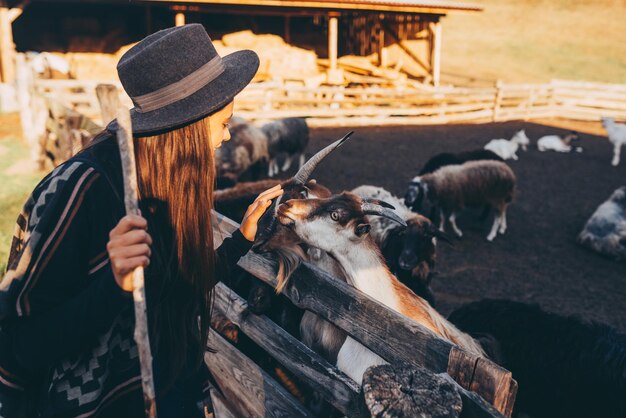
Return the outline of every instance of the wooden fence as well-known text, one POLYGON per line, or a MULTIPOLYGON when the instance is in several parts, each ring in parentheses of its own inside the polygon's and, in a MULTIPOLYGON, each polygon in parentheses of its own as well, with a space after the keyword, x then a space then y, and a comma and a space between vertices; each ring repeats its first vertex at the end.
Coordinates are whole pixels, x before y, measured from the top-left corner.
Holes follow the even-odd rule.
MULTIPOLYGON (((405 364, 425 368, 431 372, 452 377, 463 401, 462 417, 493 417, 510 416, 515 398, 517 385, 508 371, 487 360, 475 357, 440 339, 417 323, 391 310, 349 285, 305 262, 296 272, 283 292, 296 307, 314 312, 339 327, 392 364, 405 364)), ((246 302, 222 282, 216 286, 214 307, 216 312, 232 321, 251 339, 285 368, 320 394, 327 401, 348 417, 364 416, 359 407, 361 389, 355 382, 266 317, 248 312, 246 302)), ((311 413, 263 370, 216 333, 212 332, 209 343, 217 352, 206 356, 205 360, 216 380, 223 397, 218 401, 229 409, 232 416, 309 417, 311 413)), ((276 266, 273 259, 249 252, 239 263, 241 267, 272 287, 276 285, 276 266)), ((224 234, 224 224, 232 231, 239 226, 235 223, 221 216, 221 229, 215 231, 217 243, 224 234)))
MULTIPOLYGON (((492 88, 426 87, 395 88, 330 86, 313 88, 286 85, 270 82, 251 84, 236 99, 236 114, 252 120, 290 117, 307 117, 311 126, 419 124, 437 124, 457 122, 478 122, 520 120, 556 117, 581 120, 598 120, 605 115, 626 120, 626 85, 618 85, 555 80, 545 84, 509 84, 499 83, 492 88)), ((58 101, 101 124, 100 113, 95 91, 98 81, 58 80, 36 80, 33 93, 58 101)), ((124 102, 130 106, 132 102, 123 92, 119 83, 111 83, 118 86, 124 102)))

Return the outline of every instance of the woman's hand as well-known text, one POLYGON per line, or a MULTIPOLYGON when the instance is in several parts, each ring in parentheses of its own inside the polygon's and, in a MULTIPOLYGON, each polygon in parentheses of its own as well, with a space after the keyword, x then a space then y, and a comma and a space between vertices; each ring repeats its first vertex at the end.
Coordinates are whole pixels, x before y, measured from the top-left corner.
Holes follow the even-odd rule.
POLYGON ((257 230, 257 223, 266 210, 271 204, 273 199, 283 194, 284 190, 280 184, 279 184, 261 193, 248 208, 241 223, 240 230, 243 236, 249 241, 254 241, 257 230))
POLYGON ((133 270, 140 266, 144 267, 148 266, 151 253, 150 247, 152 240, 150 236, 147 232, 147 222, 145 218, 137 215, 127 215, 121 219, 117 225, 109 232, 110 239, 107 245, 107 249, 113 272, 116 282, 123 290, 130 292, 134 290, 132 275, 133 270))

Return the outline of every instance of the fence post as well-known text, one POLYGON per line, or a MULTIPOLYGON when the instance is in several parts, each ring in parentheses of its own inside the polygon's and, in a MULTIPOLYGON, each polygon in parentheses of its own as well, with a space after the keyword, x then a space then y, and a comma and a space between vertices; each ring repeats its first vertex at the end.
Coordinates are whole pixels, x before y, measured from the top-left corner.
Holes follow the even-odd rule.
POLYGON ((500 107, 502 99, 502 86, 503 84, 501 80, 497 80, 495 88, 496 88, 496 91, 494 99, 493 110, 492 120, 493 122, 497 122, 498 120, 500 107))
POLYGON ((381 365, 368 368, 363 377, 362 391, 364 404, 362 416, 380 417, 385 416, 419 416, 460 417, 463 405, 461 397, 453 383, 425 369, 407 365, 381 365))
POLYGON ((97 98, 100 106, 102 121, 102 126, 106 127, 108 123, 115 119, 117 116, 117 111, 120 105, 119 95, 116 86, 109 84, 98 84, 95 89, 97 98))
POLYGON ((528 100, 526 103, 526 109, 524 121, 528 121, 530 116, 530 113, 534 104, 535 98, 535 87, 531 87, 528 100))
POLYGON ((555 118, 560 116, 557 107, 556 85, 555 80, 551 80, 549 85, 550 90, 549 107, 549 111, 552 118, 555 118))
POLYGON ((30 147, 31 155, 31 159, 35 162, 38 169, 43 171, 45 159, 45 140, 43 137, 45 134, 45 126, 48 115, 47 107, 43 98, 36 91, 33 71, 26 61, 25 54, 16 54, 17 75, 16 84, 17 96, 20 112, 20 117, 23 135, 30 147))

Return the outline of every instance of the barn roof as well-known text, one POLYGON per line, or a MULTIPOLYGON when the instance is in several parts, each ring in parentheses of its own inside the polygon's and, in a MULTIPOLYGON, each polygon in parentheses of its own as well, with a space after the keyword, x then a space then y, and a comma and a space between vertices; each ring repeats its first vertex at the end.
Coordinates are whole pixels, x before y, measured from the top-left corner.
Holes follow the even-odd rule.
MULTIPOLYGON (((446 14, 452 11, 482 11, 482 6, 475 4, 455 1, 441 0, 188 0, 184 1, 164 0, 136 0, 132 3, 150 3, 155 4, 159 3, 209 5, 233 6, 234 5, 266 8, 299 9, 334 10, 338 11, 345 10, 375 11, 388 12, 411 13, 446 14)), ((122 3, 129 4, 128 0, 84 0, 80 3, 122 3)), ((71 0, 31 0, 30 3, 51 3, 72 2, 71 0)), ((14 7, 23 4, 25 0, 9 0, 9 6, 14 7)))

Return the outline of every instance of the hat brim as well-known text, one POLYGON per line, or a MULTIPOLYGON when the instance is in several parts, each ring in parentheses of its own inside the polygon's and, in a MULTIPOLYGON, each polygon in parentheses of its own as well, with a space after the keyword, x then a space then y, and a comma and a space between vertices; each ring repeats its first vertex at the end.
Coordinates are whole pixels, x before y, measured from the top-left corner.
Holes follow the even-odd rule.
MULTIPOLYGON (((236 95, 248 85, 258 70, 259 64, 259 58, 255 52, 248 50, 241 50, 222 57, 225 70, 221 75, 188 97, 172 104, 149 112, 141 112, 134 108, 130 109, 132 124, 133 135, 143 135, 169 131, 187 125, 204 117, 218 110, 233 100, 236 95)), ((117 121, 113 120, 106 129, 113 131, 117 130, 117 121)))

